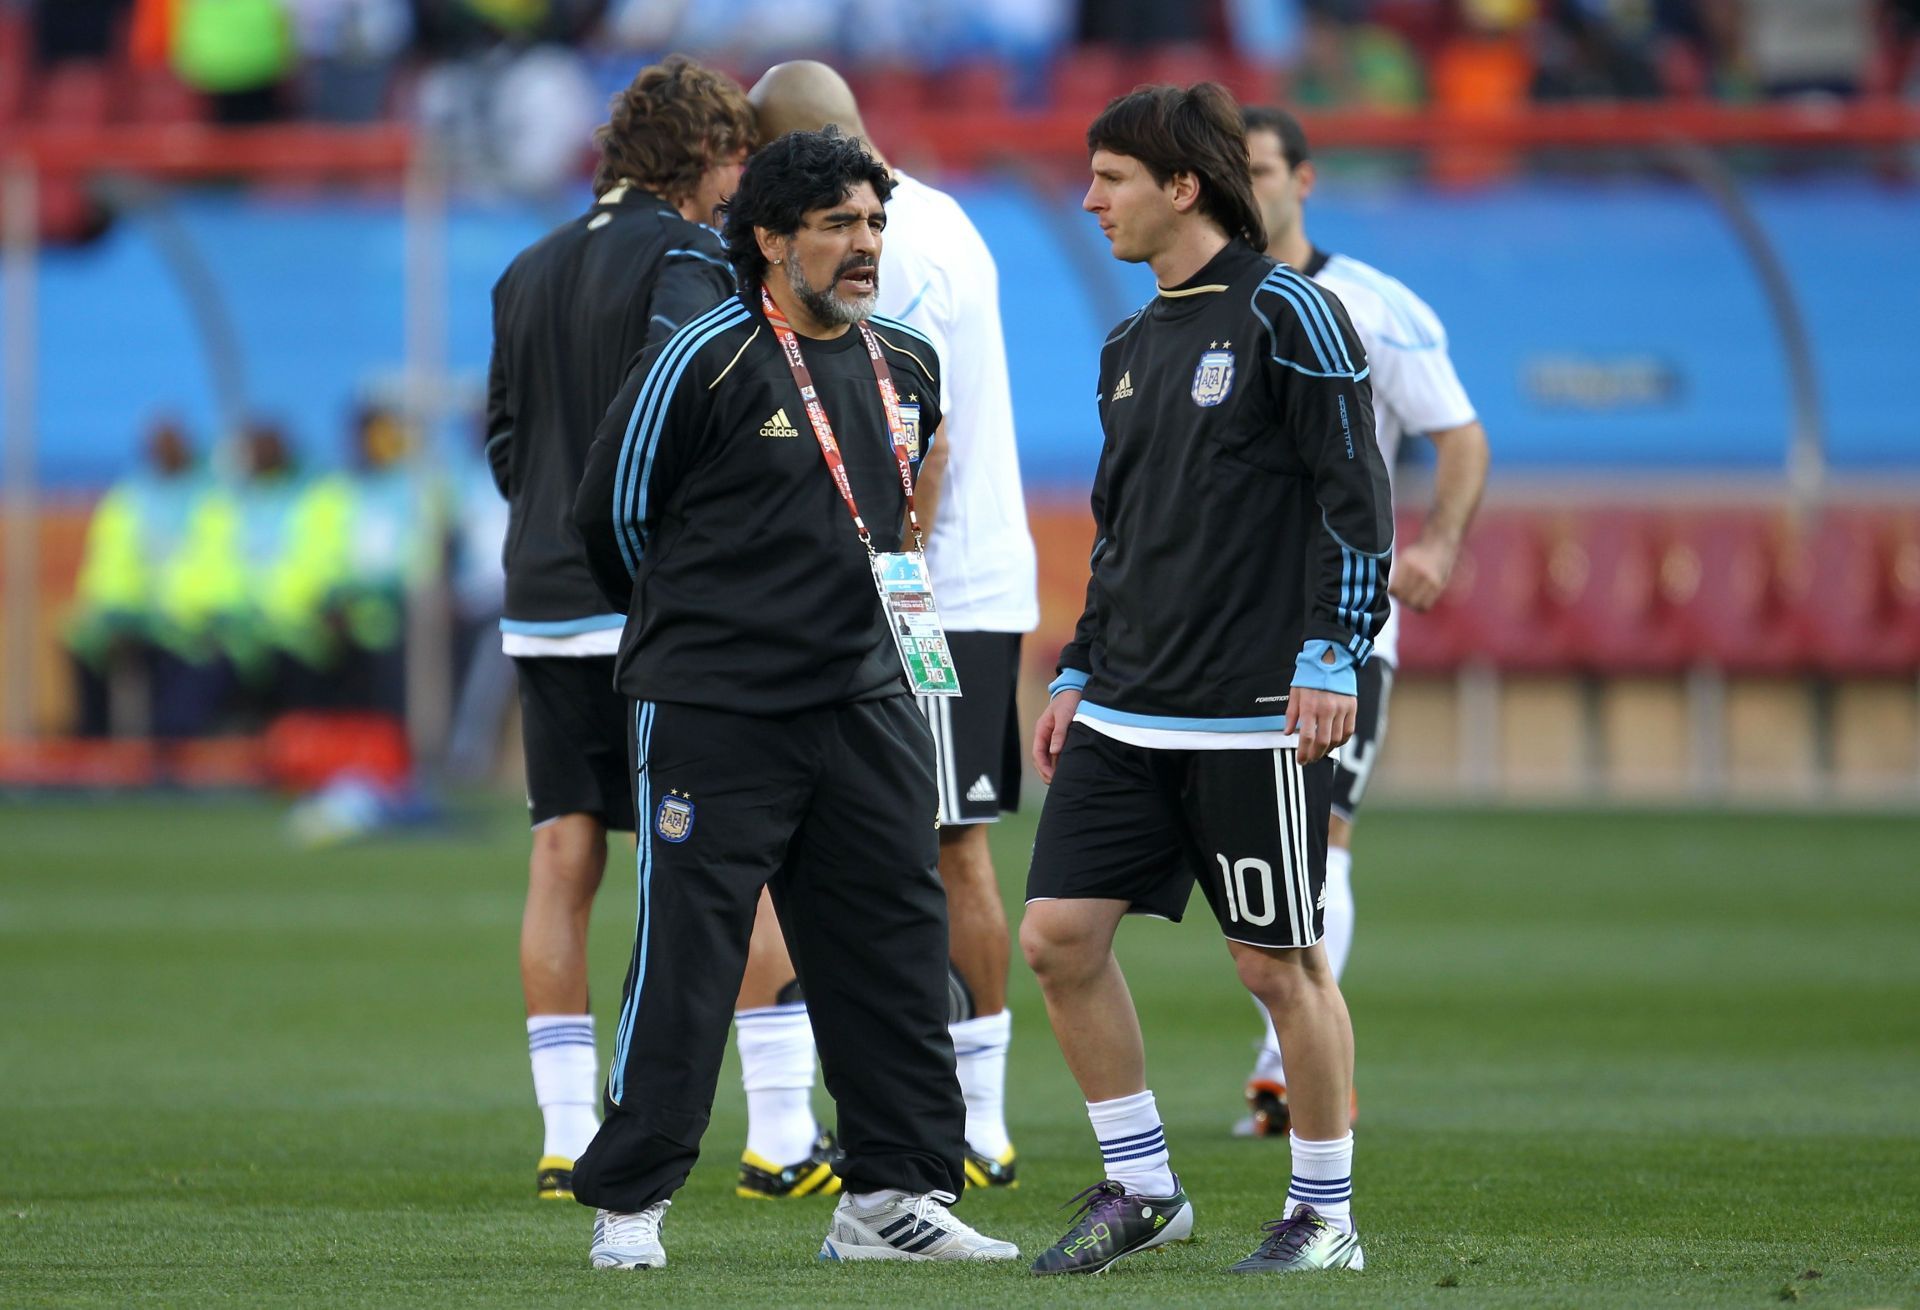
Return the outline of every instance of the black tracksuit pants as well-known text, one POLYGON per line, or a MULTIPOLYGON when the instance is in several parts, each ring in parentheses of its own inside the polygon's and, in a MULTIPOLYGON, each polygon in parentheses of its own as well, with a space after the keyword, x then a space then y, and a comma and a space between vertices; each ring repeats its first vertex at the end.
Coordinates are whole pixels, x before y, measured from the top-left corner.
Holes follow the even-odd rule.
POLYGON ((848 1190, 963 1191, 964 1111, 947 1024, 948 931, 935 828, 937 799, 930 732, 911 697, 904 695, 774 719, 653 702, 632 702, 639 900, 635 946, 623 993, 601 1129, 574 1167, 574 1195, 589 1206, 631 1213, 673 1194, 690 1173, 709 1119, 760 890, 768 883, 803 988, 845 1156, 837 1168, 848 1190))

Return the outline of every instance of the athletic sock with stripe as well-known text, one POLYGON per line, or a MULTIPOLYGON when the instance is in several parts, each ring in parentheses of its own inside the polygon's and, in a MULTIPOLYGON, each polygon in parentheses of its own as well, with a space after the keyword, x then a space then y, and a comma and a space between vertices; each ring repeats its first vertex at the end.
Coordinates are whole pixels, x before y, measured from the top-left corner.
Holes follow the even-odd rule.
POLYGON ((1007 1054, 1010 1043, 1011 1011, 1003 1009, 997 1013, 949 1024, 950 1033, 955 1049, 958 1078, 966 1107, 966 1138, 972 1150, 998 1162, 1011 1145, 1005 1122, 1004 1102, 1007 1054))
POLYGON ((1328 1141, 1307 1141, 1289 1134, 1292 1157, 1292 1172, 1286 1200, 1286 1211, 1290 1215, 1299 1203, 1308 1203, 1327 1222, 1344 1233, 1352 1234, 1355 1230, 1351 1214, 1353 1137, 1350 1132, 1339 1139, 1328 1141))
POLYGON ((587 1015, 536 1015, 527 1017, 528 1043, 536 1100, 544 1118, 544 1155, 573 1160, 583 1153, 598 1129, 597 1107, 599 1100, 593 1016, 587 1015))
POLYGON ((805 1003, 790 1003, 735 1012, 736 1042, 740 1057, 742 1083, 748 1102, 747 1150, 783 1167, 805 1160, 812 1151, 818 1128, 811 1104, 815 1076, 815 1046, 805 1003))
POLYGON ((1151 1089, 1131 1096, 1087 1104, 1088 1115, 1101 1148, 1107 1177, 1138 1196, 1170 1197, 1176 1189, 1162 1125, 1151 1089))

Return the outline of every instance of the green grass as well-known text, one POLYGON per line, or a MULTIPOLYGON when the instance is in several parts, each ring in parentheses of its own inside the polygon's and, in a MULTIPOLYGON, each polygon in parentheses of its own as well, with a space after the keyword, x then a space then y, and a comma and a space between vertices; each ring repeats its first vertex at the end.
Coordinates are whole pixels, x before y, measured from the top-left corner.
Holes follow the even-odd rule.
MULTIPOLYGON (((1285 1179, 1285 1147, 1229 1138, 1254 1020, 1200 901, 1185 925, 1128 924, 1120 948, 1147 1028, 1150 1070, 1179 1170, 1198 1207, 1199 1240, 1074 1283, 1032 1281, 1021 1268, 831 1267, 814 1262, 827 1204, 751 1205, 731 1198, 731 1165, 743 1136, 742 1096, 728 1068, 706 1156, 666 1223, 670 1268, 634 1277, 589 1272, 585 1210, 530 1199, 537 1137, 514 960, 527 836, 511 805, 473 811, 460 829, 317 853, 294 850, 265 804, 155 801, 0 806, 0 1305, 838 1305, 1223 1304, 1506 1306, 1920 1305, 1920 820, 1892 817, 1406 812, 1368 814, 1357 864, 1362 926, 1347 989, 1358 1032, 1362 1118, 1356 1169, 1368 1271, 1278 1283, 1221 1275, 1277 1210, 1285 1179)), ((1011 1115, 1025 1186, 967 1200, 963 1216, 1037 1254, 1063 1227, 1058 1205, 1099 1173, 1089 1131, 1026 970, 1015 963, 1011 1115)), ((614 1007, 632 922, 631 881, 619 860, 597 914, 593 969, 601 1014, 614 1007)), ((995 834, 1009 893, 1018 891, 1031 826, 1009 822, 995 834)))

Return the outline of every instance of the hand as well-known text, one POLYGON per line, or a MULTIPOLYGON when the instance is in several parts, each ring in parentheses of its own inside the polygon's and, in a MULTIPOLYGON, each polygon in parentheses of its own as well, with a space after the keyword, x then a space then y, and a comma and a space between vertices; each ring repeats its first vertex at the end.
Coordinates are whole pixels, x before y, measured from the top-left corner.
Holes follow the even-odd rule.
POLYGON ((1394 554, 1392 563, 1389 595, 1415 611, 1426 611, 1437 601, 1447 585, 1457 557, 1458 547, 1421 540, 1394 554))
POLYGON ((1298 759, 1302 765, 1314 763, 1326 756, 1330 750, 1344 744, 1354 733, 1357 714, 1357 697, 1295 685, 1290 690, 1285 726, 1286 732, 1299 734, 1298 759))
POLYGON ((1069 726, 1072 722, 1082 698, 1082 693, 1076 689, 1065 689, 1054 695, 1037 721, 1032 746, 1032 758, 1043 783, 1051 784, 1058 758, 1063 747, 1069 726))

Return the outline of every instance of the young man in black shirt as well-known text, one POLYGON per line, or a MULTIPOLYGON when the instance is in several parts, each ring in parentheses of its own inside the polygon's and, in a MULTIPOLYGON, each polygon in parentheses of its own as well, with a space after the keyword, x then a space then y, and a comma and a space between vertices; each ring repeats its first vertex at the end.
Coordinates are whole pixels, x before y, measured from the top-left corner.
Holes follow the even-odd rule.
POLYGON ((609 120, 595 135, 601 152, 592 207, 518 255, 493 290, 494 344, 489 377, 487 453, 496 483, 510 503, 502 645, 515 662, 519 685, 533 847, 519 953, 535 1091, 546 1124, 536 1195, 567 1199, 573 1161, 595 1132, 598 1094, 593 1019, 588 1009, 586 938, 592 903, 604 873, 607 831, 635 828, 628 785, 625 702, 611 686, 622 613, 612 613, 592 579, 570 512, 594 432, 640 351, 731 294, 734 284, 716 233, 706 225, 735 183, 758 128, 742 92, 730 79, 678 54, 642 71, 613 101, 609 120))
POLYGON ((706 1127, 760 889, 769 885, 807 999, 829 1090, 838 1104, 844 1190, 820 1253, 826 1259, 1016 1259, 1017 1247, 978 1235, 946 1210, 963 1188, 964 1112, 947 1025, 945 902, 938 874, 932 737, 913 700, 875 579, 902 558, 903 518, 916 538, 912 467, 940 424, 937 358, 922 336, 872 313, 890 175, 859 143, 833 132, 789 134, 752 157, 726 215, 725 244, 743 291, 647 351, 595 439, 575 510, 595 574, 610 595, 631 595, 615 679, 630 700, 640 869, 639 916, 601 1128, 574 1171, 575 1197, 598 1208, 591 1258, 596 1268, 658 1267, 661 1217, 694 1163, 706 1127))
POLYGON ((1034 762, 1051 786, 1036 838, 1021 945, 1040 980, 1057 1038, 1083 1092, 1107 1168, 1069 1232, 1034 1264, 1036 1274, 1097 1273, 1128 1254, 1191 1235, 1192 1207, 1178 1184, 1146 1074, 1141 1030, 1111 943, 1125 913, 1179 919, 1198 880, 1244 983, 1275 1017, 1293 1072, 1292 1176, 1283 1213, 1236 1272, 1362 1267, 1351 1215, 1351 1025, 1321 944, 1332 749, 1353 732, 1356 674, 1385 618, 1392 519, 1386 472, 1375 441, 1365 352, 1340 304, 1266 255, 1239 109, 1219 86, 1145 88, 1110 104, 1088 132, 1093 180, 1085 200, 1119 259, 1152 265, 1160 294, 1112 333, 1102 353, 1097 401, 1106 437, 1092 495, 1096 534, 1086 606, 1034 736, 1034 762))

